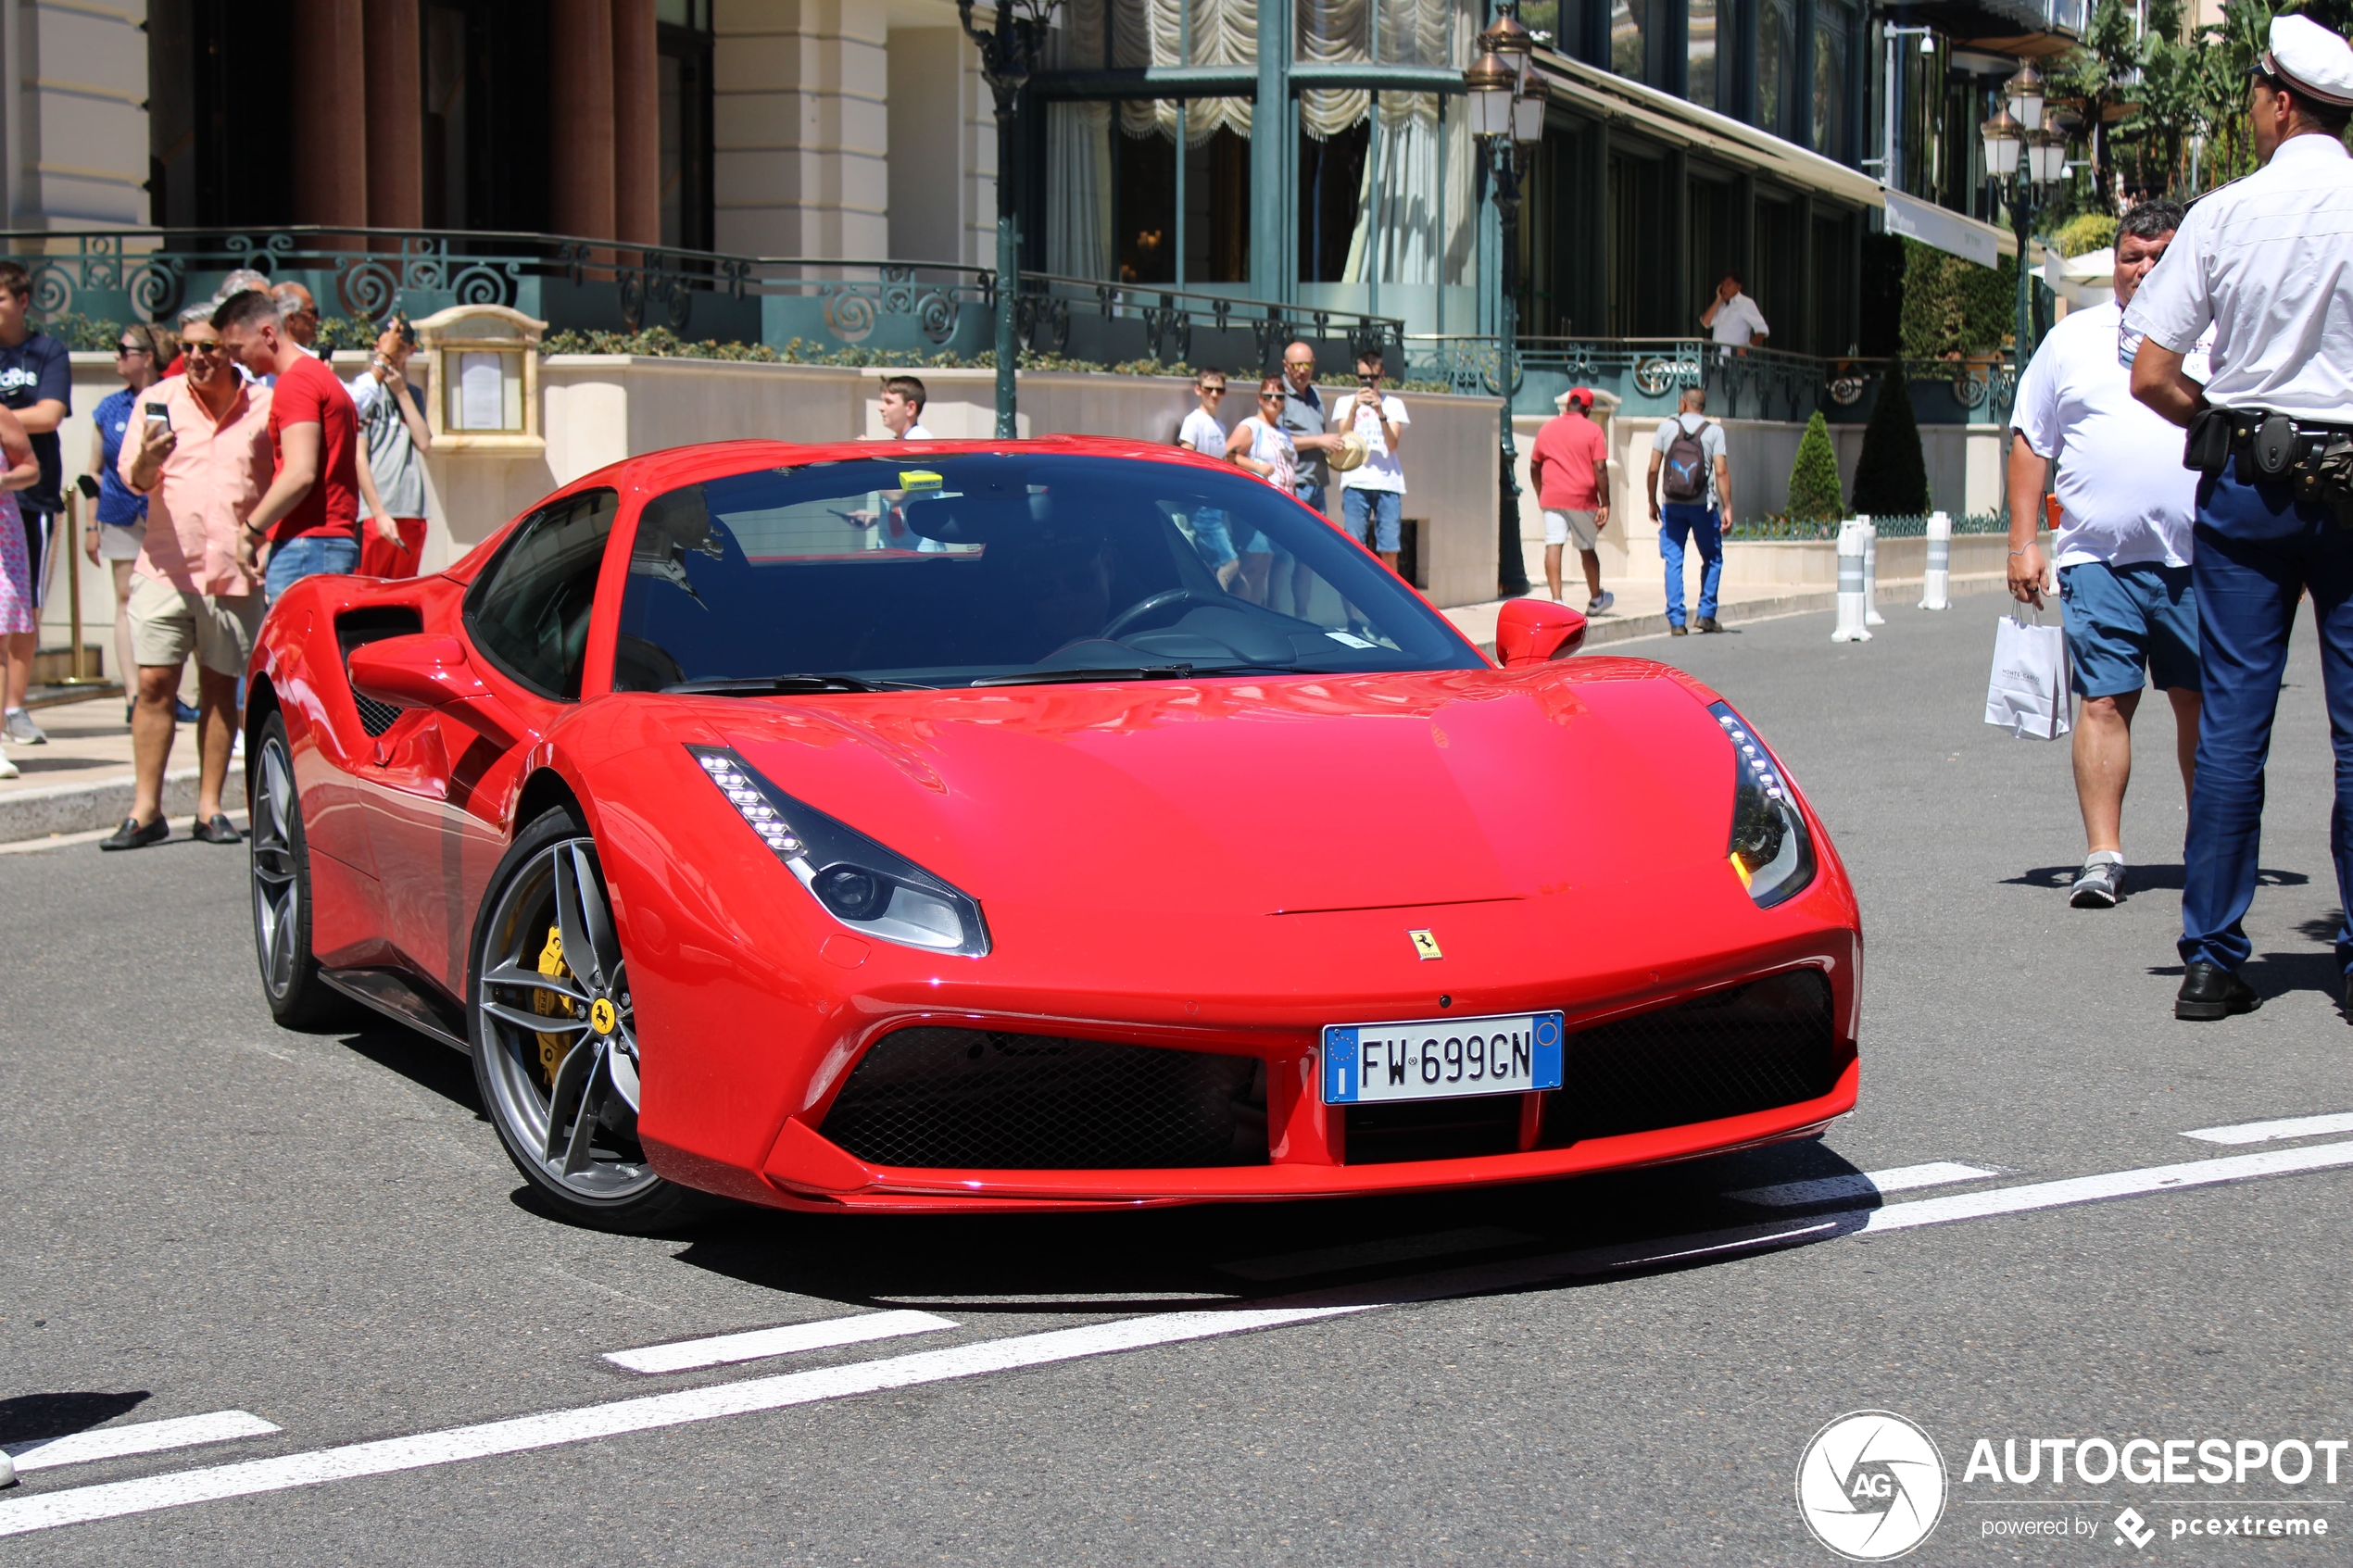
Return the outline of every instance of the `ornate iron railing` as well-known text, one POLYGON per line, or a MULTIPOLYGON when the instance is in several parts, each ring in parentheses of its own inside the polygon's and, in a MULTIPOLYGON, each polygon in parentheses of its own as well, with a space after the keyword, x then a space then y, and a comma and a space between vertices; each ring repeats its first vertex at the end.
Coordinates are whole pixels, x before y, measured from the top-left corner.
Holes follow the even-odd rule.
MULTIPOLYGON (((231 272, 243 268, 308 286, 324 314, 381 321, 397 308, 418 317, 457 305, 506 305, 548 321, 552 330, 632 333, 658 325, 684 336, 798 349, 812 358, 846 349, 926 358, 975 357, 992 345, 997 279, 990 270, 937 263, 749 257, 534 233, 292 227, 264 232, 176 230, 0 232, 6 252, 30 270, 36 314, 108 323, 170 320, 185 306, 210 300, 231 272)), ((1204 291, 1134 285, 1023 272, 1015 303, 1019 338, 1029 351, 1098 362, 1184 363, 1214 356, 1225 365, 1275 367, 1286 341, 1302 336, 1340 357, 1368 344, 1399 345, 1403 323, 1393 318, 1284 305, 1204 291)))
MULTIPOLYGON (((1559 395, 1577 384, 1609 393, 1630 416, 1673 413, 1683 388, 1705 387, 1711 413, 1722 418, 1801 421, 1818 410, 1833 422, 1858 422, 1867 417, 1886 363, 1846 358, 1824 358, 1769 349, 1730 349, 1698 338, 1527 338, 1516 345, 1512 401, 1517 414, 1551 413, 1559 395)), ((1943 359, 1905 361, 1906 379, 1919 423, 1949 424, 2006 420, 2015 388, 2016 372, 2006 363, 1943 359)), ((1497 345, 1491 337, 1415 335, 1404 340, 1407 378, 1486 395, 1500 395, 1497 345)))

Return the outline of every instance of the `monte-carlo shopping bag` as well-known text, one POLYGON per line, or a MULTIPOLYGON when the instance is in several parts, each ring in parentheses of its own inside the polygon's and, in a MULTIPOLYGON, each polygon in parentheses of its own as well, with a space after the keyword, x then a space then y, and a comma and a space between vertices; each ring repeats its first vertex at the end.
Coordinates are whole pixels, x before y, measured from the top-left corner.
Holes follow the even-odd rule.
POLYGON ((2040 610, 2034 610, 2032 623, 2017 611, 1997 621, 1994 652, 1985 707, 1985 722, 2004 729, 2019 738, 2055 739, 2070 732, 2071 723, 2067 655, 2062 626, 2042 624, 2040 610))

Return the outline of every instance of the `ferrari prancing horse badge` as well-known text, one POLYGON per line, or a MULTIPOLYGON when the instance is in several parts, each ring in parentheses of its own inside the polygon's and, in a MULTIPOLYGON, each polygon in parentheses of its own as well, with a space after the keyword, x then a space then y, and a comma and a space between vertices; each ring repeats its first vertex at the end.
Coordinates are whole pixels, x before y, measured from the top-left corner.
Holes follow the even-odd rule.
POLYGON ((1443 955, 1432 932, 1427 929, 1409 930, 1409 935, 1420 959, 1427 960, 1441 959, 1443 955))

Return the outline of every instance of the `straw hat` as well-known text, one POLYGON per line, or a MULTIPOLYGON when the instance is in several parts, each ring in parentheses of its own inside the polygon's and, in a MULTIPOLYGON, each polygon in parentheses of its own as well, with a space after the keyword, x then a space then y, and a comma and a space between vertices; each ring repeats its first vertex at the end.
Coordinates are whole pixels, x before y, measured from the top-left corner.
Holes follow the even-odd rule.
POLYGON ((1343 435, 1340 445, 1328 454, 1327 460, 1330 470, 1342 472, 1353 470, 1362 466, 1368 457, 1368 444, 1361 433, 1352 430, 1343 435))

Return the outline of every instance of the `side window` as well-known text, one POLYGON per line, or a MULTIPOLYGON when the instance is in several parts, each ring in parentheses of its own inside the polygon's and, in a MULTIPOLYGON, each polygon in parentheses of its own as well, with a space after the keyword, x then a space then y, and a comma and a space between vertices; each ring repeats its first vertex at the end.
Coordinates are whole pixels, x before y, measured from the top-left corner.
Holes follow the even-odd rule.
POLYGON ((465 619, 475 644, 504 672, 529 688, 557 700, 576 701, 580 695, 592 603, 607 542, 619 506, 616 492, 600 489, 555 503, 529 518, 468 595, 465 619))

